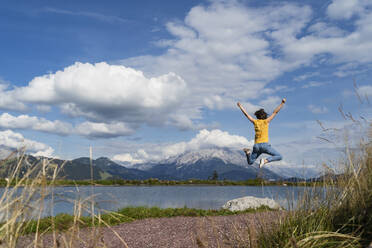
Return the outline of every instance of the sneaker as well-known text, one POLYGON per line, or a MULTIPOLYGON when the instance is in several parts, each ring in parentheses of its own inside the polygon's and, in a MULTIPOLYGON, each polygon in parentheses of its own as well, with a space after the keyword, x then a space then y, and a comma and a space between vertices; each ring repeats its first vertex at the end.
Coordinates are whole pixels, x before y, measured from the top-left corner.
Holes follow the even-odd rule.
POLYGON ((259 168, 263 168, 262 167, 265 163, 265 158, 261 158, 259 165, 259 168))

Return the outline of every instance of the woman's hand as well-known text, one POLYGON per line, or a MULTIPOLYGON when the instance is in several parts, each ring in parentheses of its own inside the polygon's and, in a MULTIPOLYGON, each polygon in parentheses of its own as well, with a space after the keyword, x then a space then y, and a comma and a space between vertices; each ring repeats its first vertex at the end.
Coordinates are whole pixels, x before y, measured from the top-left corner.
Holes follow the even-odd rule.
POLYGON ((286 98, 283 98, 282 101, 283 105, 286 101, 286 98))

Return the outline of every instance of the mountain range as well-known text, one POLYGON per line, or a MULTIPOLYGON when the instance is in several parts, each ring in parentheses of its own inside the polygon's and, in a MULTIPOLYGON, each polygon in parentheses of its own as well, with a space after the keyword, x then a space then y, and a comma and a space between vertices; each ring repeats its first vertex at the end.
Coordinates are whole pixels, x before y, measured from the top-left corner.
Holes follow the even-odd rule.
MULTIPOLYGON (((210 179, 216 173, 219 179, 234 180, 238 181, 257 178, 255 177, 260 176, 261 178, 277 180, 283 177, 266 168, 258 169, 257 166, 248 166, 245 159, 243 152, 217 148, 215 149, 205 149, 184 153, 155 163, 137 164, 131 166, 119 164, 105 157, 102 157, 92 160, 93 170, 93 175, 91 176, 90 161, 89 157, 83 157, 72 160, 50 159, 49 173, 52 173, 54 166, 64 166, 57 177, 61 178, 75 180, 82 180, 91 179, 92 176, 94 180, 109 179, 117 179, 142 180, 152 178, 157 178, 161 180, 177 180, 200 179, 210 179)), ((41 162, 43 158, 28 155, 26 160, 21 167, 21 171, 25 172, 26 168, 41 162)), ((12 164, 16 163, 16 161, 6 161, 7 166, 0 167, 0 177, 7 177, 12 164)))

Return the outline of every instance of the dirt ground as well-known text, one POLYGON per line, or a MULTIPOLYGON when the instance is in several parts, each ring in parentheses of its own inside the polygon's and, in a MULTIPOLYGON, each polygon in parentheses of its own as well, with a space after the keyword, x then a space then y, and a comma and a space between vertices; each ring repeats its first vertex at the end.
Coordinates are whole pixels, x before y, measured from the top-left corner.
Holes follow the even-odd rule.
MULTIPOLYGON (((276 223, 284 216, 283 212, 270 212, 265 212, 245 214, 230 216, 198 217, 151 218, 122 224, 108 228, 88 228, 80 230, 79 232, 58 234, 55 242, 52 234, 48 234, 44 235, 40 238, 38 247, 105 247, 156 248, 221 247, 253 247, 256 242, 258 232, 266 230, 276 223)), ((34 247, 34 236, 30 236, 21 238, 17 247, 34 247)))

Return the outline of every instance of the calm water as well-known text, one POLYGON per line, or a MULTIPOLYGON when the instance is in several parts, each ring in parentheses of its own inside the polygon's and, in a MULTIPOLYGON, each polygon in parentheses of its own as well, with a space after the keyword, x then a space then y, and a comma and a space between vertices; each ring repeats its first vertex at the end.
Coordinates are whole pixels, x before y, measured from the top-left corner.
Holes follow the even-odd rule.
MULTIPOLYGON (((169 208, 184 207, 206 209, 218 209, 229 200, 245 196, 268 197, 278 201, 284 208, 288 208, 288 199, 297 199, 299 195, 306 189, 302 187, 294 187, 272 186, 262 187, 248 186, 131 186, 109 187, 95 187, 93 191, 97 209, 112 210, 116 210, 128 206, 156 206, 162 208, 169 208)), ((50 208, 44 212, 44 216, 61 213, 73 213, 73 205, 72 201, 83 200, 92 195, 92 187, 81 187, 77 189, 74 187, 56 187, 54 190, 54 203, 53 205, 51 197, 47 198, 46 206, 54 205, 53 213, 50 208)))
MULTIPOLYGON (((266 197, 276 200, 281 206, 287 209, 295 207, 287 202, 295 205, 298 198, 307 188, 301 187, 267 186, 266 187, 256 186, 130 186, 112 187, 114 186, 100 187, 81 186, 77 187, 61 187, 49 188, 54 192, 46 197, 44 206, 42 216, 49 216, 63 213, 74 214, 74 204, 77 202, 84 202, 85 207, 90 210, 92 195, 95 203, 95 210, 116 210, 128 206, 156 206, 162 208, 178 208, 185 207, 203 209, 218 209, 229 200, 245 196, 266 197)), ((35 204, 34 214, 37 214, 40 209, 40 205, 35 204)), ((0 212, 0 219, 5 218, 5 213, 0 212)), ((4 188, 0 188, 0 196, 4 192, 4 188)), ((83 212, 86 216, 89 212, 83 212)), ((22 189, 18 189, 20 194, 22 189)), ((38 199, 38 195, 34 198, 38 199)))

